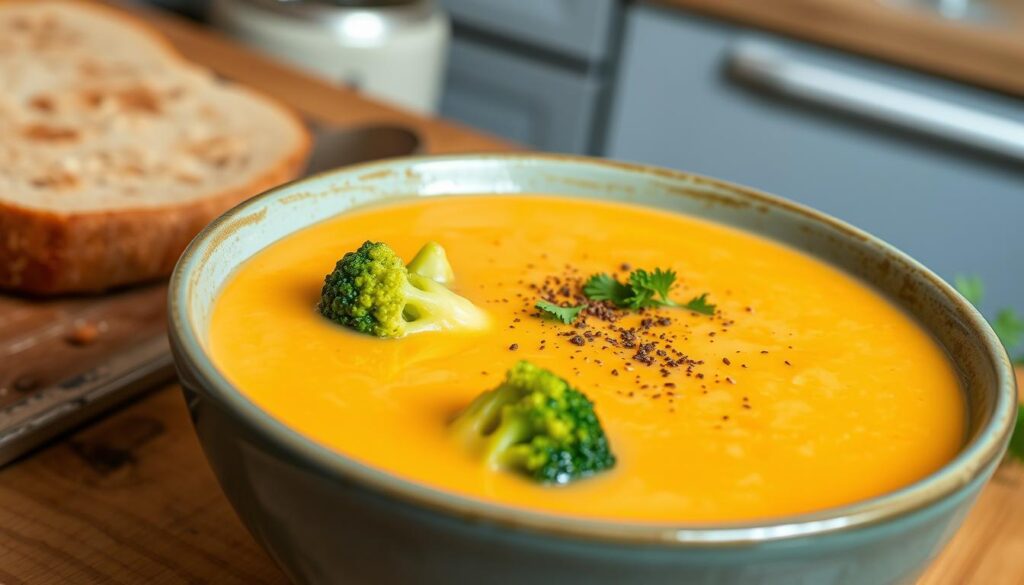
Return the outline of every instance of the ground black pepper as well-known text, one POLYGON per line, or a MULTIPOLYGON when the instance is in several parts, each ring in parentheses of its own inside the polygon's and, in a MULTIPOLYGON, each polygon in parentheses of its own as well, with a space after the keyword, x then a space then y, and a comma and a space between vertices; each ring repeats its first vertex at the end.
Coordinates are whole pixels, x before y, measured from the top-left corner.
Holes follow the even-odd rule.
MULTIPOLYGON (((607 301, 592 301, 583 294, 582 289, 587 276, 574 266, 566 265, 559 273, 546 276, 539 282, 528 283, 520 280, 520 285, 527 294, 515 294, 526 307, 517 314, 541 317, 543 313, 532 311, 534 302, 540 299, 565 307, 582 307, 576 319, 568 326, 547 317, 540 326, 556 335, 552 348, 561 352, 573 347, 571 354, 581 353, 582 361, 602 368, 605 360, 595 357, 607 352, 617 366, 608 369, 612 376, 621 377, 623 370, 636 376, 617 385, 626 387, 615 391, 621 395, 629 386, 649 399, 667 397, 666 402, 673 403, 676 393, 666 389, 675 389, 682 376, 704 380, 706 374, 700 371, 705 362, 690 356, 675 344, 687 344, 694 333, 689 322, 690 314, 667 308, 622 309, 607 301), (571 344, 564 349, 558 341, 563 338, 571 344), (678 331, 659 329, 679 324, 678 331), (619 325, 630 319, 630 325, 619 325)), ((719 311, 709 319, 717 324, 716 331, 706 331, 711 344, 720 333, 724 336, 736 322, 719 311)), ((627 274, 632 268, 627 264, 618 267, 627 274)), ((581 374, 582 362, 572 371, 577 375, 581 374)), ((722 382, 721 376, 713 371, 716 384, 722 382)), ((722 364, 732 365, 730 358, 722 358, 722 364)), ((725 377, 725 383, 737 384, 731 377, 725 377)), ((538 349, 544 350, 547 344, 542 340, 538 349)), ((515 351, 519 344, 511 344, 508 349, 515 351)), ((517 323, 522 320, 517 316, 510 322, 517 323)), ((615 278, 620 278, 614 271, 610 271, 615 278)), ((575 355, 569 355, 570 360, 575 360, 575 355)), ((738 364, 744 369, 748 364, 738 364)))

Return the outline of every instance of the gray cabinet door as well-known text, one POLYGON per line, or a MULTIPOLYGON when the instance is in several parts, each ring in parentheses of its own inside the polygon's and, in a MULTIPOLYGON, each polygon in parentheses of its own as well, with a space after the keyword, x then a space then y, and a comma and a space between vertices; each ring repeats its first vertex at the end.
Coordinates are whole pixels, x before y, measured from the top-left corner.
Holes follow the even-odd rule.
POLYGON ((539 149, 582 154, 590 149, 591 125, 600 91, 600 83, 584 75, 527 59, 468 40, 456 38, 452 44, 445 87, 440 110, 444 116, 539 149))
POLYGON ((449 11, 456 22, 587 61, 600 61, 607 55, 612 29, 620 8, 617 0, 442 0, 442 5, 449 11))
POLYGON ((751 37, 784 49, 785 54, 803 62, 1024 122, 1024 102, 775 37, 680 13, 640 5, 630 9, 606 149, 607 156, 688 170, 746 184, 814 206, 884 238, 947 278, 963 272, 981 275, 988 285, 988 309, 1008 305, 1024 311, 1024 164, 987 155, 866 121, 860 116, 838 114, 743 86, 725 71, 738 42, 751 37))

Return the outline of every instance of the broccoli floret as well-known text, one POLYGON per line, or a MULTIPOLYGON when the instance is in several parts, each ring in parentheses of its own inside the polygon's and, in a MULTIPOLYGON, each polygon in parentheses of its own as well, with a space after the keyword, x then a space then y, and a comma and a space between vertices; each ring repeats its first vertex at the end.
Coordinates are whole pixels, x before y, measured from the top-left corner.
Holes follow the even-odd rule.
POLYGON ((517 470, 540 482, 563 484, 612 468, 616 461, 590 400, 555 374, 522 360, 512 368, 501 385, 478 396, 451 424, 450 431, 492 467, 517 470))
POLYGON ((422 247, 407 266, 410 273, 419 275, 444 285, 450 285, 454 280, 454 272, 448 260, 444 248, 436 242, 430 241, 422 247))
POLYGON ((434 281, 408 271, 399 257, 387 244, 367 241, 356 251, 347 253, 337 263, 334 270, 326 276, 318 308, 325 317, 362 333, 391 338, 429 331, 485 328, 488 323, 487 315, 469 301, 434 281))

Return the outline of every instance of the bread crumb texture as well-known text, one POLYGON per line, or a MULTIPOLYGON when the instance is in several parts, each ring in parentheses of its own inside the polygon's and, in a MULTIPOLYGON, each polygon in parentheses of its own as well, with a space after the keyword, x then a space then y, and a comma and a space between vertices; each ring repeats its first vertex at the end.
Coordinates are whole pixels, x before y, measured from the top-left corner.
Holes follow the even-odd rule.
POLYGON ((226 81, 184 60, 157 32, 118 11, 97 4, 59 0, 0 2, 0 225, 0 288, 32 293, 96 292, 166 276, 189 240, 213 218, 243 200, 294 177, 303 166, 310 145, 309 134, 294 113, 262 95, 226 81))
POLYGON ((155 35, 107 11, 63 2, 20 2, 0 7, 0 76, 5 90, 0 98, 0 199, 25 207, 67 212, 171 205, 244 185, 298 146, 300 133, 278 106, 214 77, 209 72, 185 62, 155 35))

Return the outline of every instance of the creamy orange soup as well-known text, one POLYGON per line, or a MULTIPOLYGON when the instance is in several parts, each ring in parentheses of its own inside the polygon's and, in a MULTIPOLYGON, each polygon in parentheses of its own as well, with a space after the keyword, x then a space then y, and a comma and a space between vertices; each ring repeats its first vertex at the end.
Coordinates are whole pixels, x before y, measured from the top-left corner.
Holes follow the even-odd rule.
POLYGON ((216 364, 244 394, 277 419, 329 448, 403 478, 451 492, 512 506, 579 517, 668 522, 749 520, 818 510, 875 496, 918 480, 952 459, 965 433, 965 405, 951 364, 935 342, 906 315, 862 283, 815 259, 751 234, 693 218, 635 206, 540 196, 471 196, 409 201, 355 210, 296 233, 258 253, 226 284, 213 312, 208 343, 216 364), (613 470, 564 486, 543 486, 515 473, 489 470, 446 434, 446 422, 479 393, 500 383, 507 368, 522 358, 551 369, 591 396, 619 462, 613 470), (427 239, 442 243, 458 276, 454 288, 491 314, 490 330, 471 333, 426 333, 390 341, 357 334, 325 320, 315 309, 324 276, 342 254, 368 239, 387 242, 407 261, 427 239), (596 336, 577 346, 565 333, 573 327, 535 317, 536 285, 553 276, 621 271, 623 262, 640 268, 673 268, 681 276, 672 296, 682 301, 706 291, 719 308, 715 318, 675 309, 627 317, 614 326, 641 328, 640 319, 667 316, 672 320, 643 333, 664 335, 697 366, 664 368, 634 360, 635 349, 614 346, 601 336, 607 324, 588 319, 596 336))

